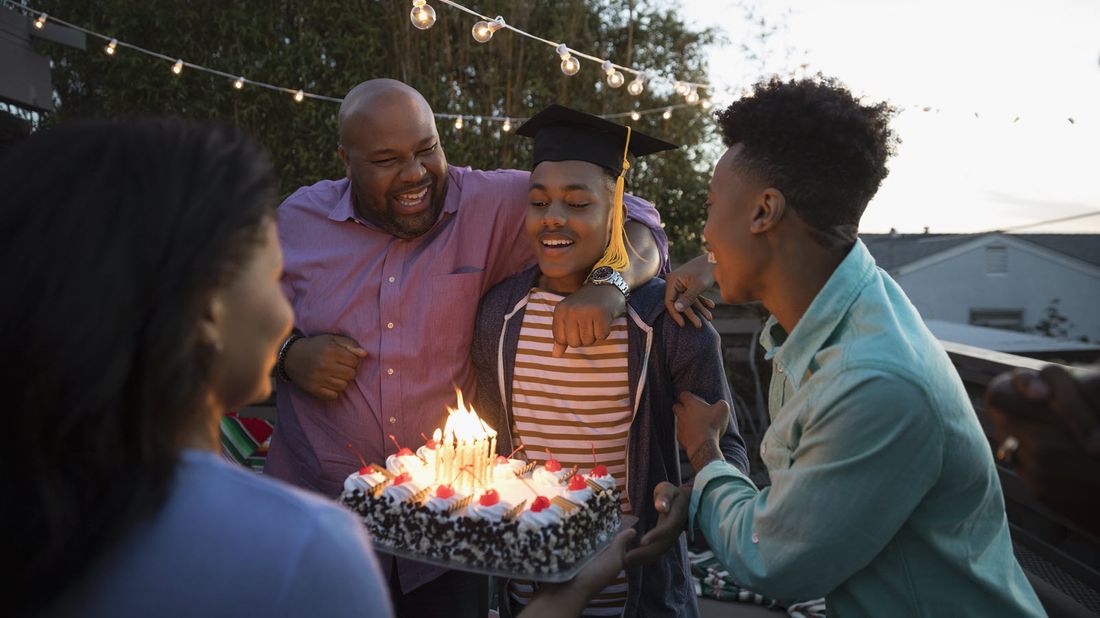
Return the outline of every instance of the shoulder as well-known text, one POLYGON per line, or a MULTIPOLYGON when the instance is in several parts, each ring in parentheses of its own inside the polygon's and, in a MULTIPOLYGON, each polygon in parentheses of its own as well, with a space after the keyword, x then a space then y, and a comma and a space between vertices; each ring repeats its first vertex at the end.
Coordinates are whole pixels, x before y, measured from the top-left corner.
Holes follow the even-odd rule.
POLYGON ((539 266, 536 265, 525 269, 505 279, 487 291, 482 298, 479 311, 481 316, 492 319, 498 319, 511 310, 517 302, 525 296, 532 285, 539 266))
POLYGON ((332 180, 322 180, 312 185, 300 187, 282 202, 277 211, 279 217, 312 214, 328 215, 349 188, 350 182, 347 178, 332 180))
POLYGON ((451 189, 457 189, 460 193, 459 206, 484 213, 488 209, 499 210, 506 207, 513 206, 517 212, 525 212, 525 199, 528 189, 529 172, 518 170, 477 170, 466 167, 458 167, 450 166, 448 172, 452 185, 451 189))
POLYGON ((297 536, 323 522, 348 515, 346 511, 329 500, 269 477, 265 477, 223 460, 217 454, 186 451, 183 456, 177 479, 177 490, 190 504, 191 508, 201 509, 216 517, 224 516, 230 520, 250 523, 263 522, 263 525, 250 526, 253 534, 287 538, 297 536))

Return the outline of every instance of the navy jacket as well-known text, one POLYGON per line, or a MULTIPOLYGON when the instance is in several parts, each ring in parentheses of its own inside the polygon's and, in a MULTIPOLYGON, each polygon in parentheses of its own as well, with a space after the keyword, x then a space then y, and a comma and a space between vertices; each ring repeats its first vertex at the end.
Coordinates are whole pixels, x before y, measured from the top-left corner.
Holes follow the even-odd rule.
MULTIPOLYGON (((733 405, 723 366, 719 335, 708 322, 700 329, 678 326, 668 315, 663 302, 665 282, 656 278, 633 292, 628 302, 628 374, 636 408, 628 439, 626 488, 635 516, 639 517, 638 539, 657 524, 658 515, 653 504, 653 490, 661 480, 679 484, 681 478, 680 459, 672 407, 681 391, 691 391, 710 403, 722 399, 733 405)), ((507 428, 513 427, 511 400, 515 358, 527 298, 540 273, 536 265, 501 282, 483 297, 477 320, 472 353, 477 376, 476 410, 492 427, 507 428)), ((628 570, 629 594, 624 616, 698 616, 699 612, 690 573, 685 536, 681 540, 653 564, 628 570)), ((733 415, 721 445, 726 460, 747 473, 748 468, 745 448, 733 415)), ((499 431, 498 452, 509 453, 513 449, 511 432, 499 431)))

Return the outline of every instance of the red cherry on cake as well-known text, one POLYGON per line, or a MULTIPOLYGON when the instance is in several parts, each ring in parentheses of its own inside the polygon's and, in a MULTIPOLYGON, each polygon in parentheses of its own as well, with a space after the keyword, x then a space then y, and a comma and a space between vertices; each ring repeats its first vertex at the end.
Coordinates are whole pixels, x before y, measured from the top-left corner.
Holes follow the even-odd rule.
POLYGON ((453 489, 450 485, 444 485, 442 484, 437 487, 437 489, 435 493, 436 497, 443 499, 448 499, 454 496, 455 493, 453 489))
POLYGON ((412 456, 415 454, 409 448, 405 447, 400 449, 397 453, 397 457, 406 456, 412 456))
POLYGON ((590 476, 597 478, 604 477, 608 475, 608 470, 606 466, 601 464, 594 467, 591 472, 590 476))
POLYGON ((533 502, 530 508, 531 512, 540 512, 550 506, 550 500, 544 496, 538 496, 533 502))
POLYGON ((544 467, 547 471, 552 472, 559 472, 562 468, 561 464, 558 460, 550 458, 552 459, 547 460, 544 467))
POLYGON ((499 503, 499 495, 496 490, 491 489, 480 495, 479 502, 482 506, 489 507, 499 503))
POLYGON ((407 473, 403 473, 393 478, 393 485, 396 486, 412 480, 412 477, 407 473))
POLYGON ((374 466, 364 466, 359 469, 359 475, 366 476, 374 473, 374 466))
POLYGON ((571 491, 577 491, 585 489, 587 487, 587 483, 581 474, 576 474, 571 477, 567 488, 571 491))
POLYGON ((498 455, 495 460, 495 465, 507 465, 510 459, 502 455, 498 455))

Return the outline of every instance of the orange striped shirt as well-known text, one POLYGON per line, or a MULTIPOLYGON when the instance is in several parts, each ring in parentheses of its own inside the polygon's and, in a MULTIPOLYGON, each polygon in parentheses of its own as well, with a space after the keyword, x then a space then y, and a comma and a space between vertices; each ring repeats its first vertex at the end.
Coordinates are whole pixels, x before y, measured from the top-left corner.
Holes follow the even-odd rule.
MULTIPOLYGON (((631 513, 625 485, 627 441, 633 413, 633 400, 628 377, 628 346, 626 317, 613 320, 610 336, 606 340, 585 348, 569 348, 562 358, 553 358, 552 316, 555 306, 564 297, 534 287, 529 294, 520 333, 512 385, 513 431, 517 443, 523 443, 529 460, 546 461, 549 452, 567 469, 575 465, 587 473, 596 463, 605 465, 616 481, 621 496, 623 513, 631 513)), ((589 616, 621 615, 628 591, 624 572, 592 600, 582 615, 589 616)), ((516 603, 526 605, 533 593, 532 584, 526 581, 513 581, 510 593, 516 603)))

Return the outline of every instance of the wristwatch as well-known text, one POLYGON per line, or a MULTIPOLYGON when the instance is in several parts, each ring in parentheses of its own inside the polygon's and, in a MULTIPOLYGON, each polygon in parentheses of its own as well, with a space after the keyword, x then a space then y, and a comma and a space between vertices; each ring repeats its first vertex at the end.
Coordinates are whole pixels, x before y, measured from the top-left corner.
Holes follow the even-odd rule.
POLYGON ((629 299, 631 291, 621 274, 608 266, 602 266, 593 270, 588 277, 586 282, 595 286, 608 285, 613 285, 623 294, 626 299, 629 299))

